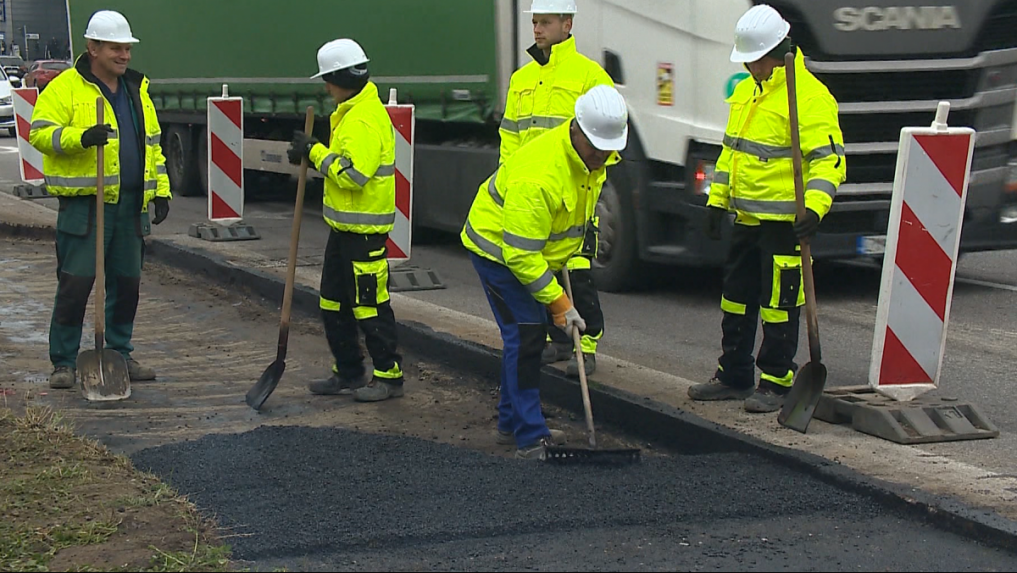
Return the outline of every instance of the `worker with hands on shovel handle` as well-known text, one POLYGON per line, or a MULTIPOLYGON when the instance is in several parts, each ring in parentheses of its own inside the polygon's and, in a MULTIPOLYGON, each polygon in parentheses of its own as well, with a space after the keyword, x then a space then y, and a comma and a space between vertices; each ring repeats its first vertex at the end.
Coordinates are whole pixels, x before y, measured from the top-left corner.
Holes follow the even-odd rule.
POLYGON ((104 145, 104 240, 107 294, 105 344, 125 357, 130 381, 156 379, 156 372, 131 358, 134 323, 139 300, 145 236, 151 233, 151 224, 159 224, 168 216, 171 191, 161 144, 161 130, 149 92, 150 79, 129 67, 132 46, 137 42, 125 17, 118 12, 103 10, 92 15, 86 30, 86 51, 76 59, 75 65, 58 76, 40 93, 33 113, 29 142, 43 154, 43 169, 48 193, 60 201, 57 223, 58 287, 49 333, 50 358, 54 368, 49 383, 52 388, 72 388, 77 380, 76 365, 88 300, 95 281, 96 243, 97 148, 104 145), (98 126, 94 102, 101 96, 105 101, 104 116, 109 122, 98 126), (149 202, 154 204, 155 218, 150 220, 149 202))
POLYGON ((338 104, 330 119, 330 141, 326 145, 300 131, 295 132, 287 157, 292 164, 300 164, 303 157, 324 176, 323 216, 331 229, 325 252, 320 289, 320 304, 326 336, 334 359, 331 376, 327 379, 310 383, 309 390, 315 394, 352 394, 357 401, 374 402, 402 396, 404 379, 397 347, 397 331, 388 288, 387 240, 396 218, 395 193, 395 136, 390 117, 380 99, 377 86, 369 80, 368 59, 360 45, 351 39, 339 39, 324 44, 317 53, 319 73, 311 77, 323 79, 328 92, 338 104), (369 383, 364 385, 364 358, 359 342, 358 326, 365 334, 367 348, 373 362, 373 374, 369 383))
POLYGON ((805 68, 803 54, 791 41, 789 24, 769 5, 756 5, 738 20, 731 60, 745 64, 753 79, 740 82, 728 100, 731 108, 722 149, 709 193, 706 235, 720 240, 725 216, 733 210, 735 217, 723 283, 722 357, 710 382, 691 386, 688 393, 694 400, 744 400, 744 409, 750 412, 771 412, 779 410, 792 385, 797 367, 794 361, 798 346, 801 307, 806 303, 802 283, 800 240, 813 237, 847 175, 843 139, 839 124, 837 103, 826 87, 805 68), (807 210, 804 218, 797 221, 790 126, 784 55, 790 51, 796 53, 795 68, 807 210), (752 359, 758 314, 763 322, 763 340, 755 364, 752 359), (754 365, 761 370, 759 385, 755 388, 754 365))
POLYGON ((585 330, 586 324, 554 276, 581 247, 606 177, 606 166, 621 161, 617 152, 626 146, 628 131, 626 102, 614 87, 598 85, 576 100, 575 117, 520 148, 480 186, 460 236, 468 250, 502 334, 503 348, 497 435, 499 442, 515 442, 517 459, 545 459, 547 446, 564 443, 564 433, 548 429, 541 409, 539 384, 548 310, 555 325, 572 335, 572 329, 585 330))

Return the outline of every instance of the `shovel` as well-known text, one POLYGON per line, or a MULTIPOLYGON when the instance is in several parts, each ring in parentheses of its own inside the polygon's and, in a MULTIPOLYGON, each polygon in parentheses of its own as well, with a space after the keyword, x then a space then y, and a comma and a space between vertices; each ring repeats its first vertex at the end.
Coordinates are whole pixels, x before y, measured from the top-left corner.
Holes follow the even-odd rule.
MULTIPOLYGON (((255 410, 259 410, 277 386, 285 370, 285 360, 287 352, 289 327, 295 278, 295 271, 308 166, 306 156, 301 162, 295 204, 294 216, 291 235, 288 266, 281 317, 280 328, 276 358, 263 373, 258 381, 246 394, 246 403, 255 410)), ((306 107, 305 134, 311 135, 314 121, 314 108, 310 106, 306 107)))
MULTIPOLYGON (((639 462, 642 450, 637 449, 597 449, 594 425, 582 350, 581 345, 581 336, 578 329, 572 329, 574 346, 577 360, 590 448, 574 448, 555 446, 546 448, 546 461, 563 464, 623 464, 639 462)), ((563 275, 566 292, 570 301, 574 303, 568 269, 563 267, 563 275)))
MULTIPOLYGON (((779 424, 800 432, 805 433, 824 390, 827 378, 827 369, 822 363, 817 311, 809 239, 802 239, 801 247, 802 271, 806 302, 806 315, 810 356, 810 360, 797 374, 791 390, 787 396, 778 417, 779 424)), ((795 55, 790 51, 785 57, 785 64, 789 104, 789 114, 792 144, 794 178, 797 208, 797 216, 800 220, 805 217, 804 189, 796 94, 795 73, 795 55)))
MULTIPOLYGON (((95 309, 95 349, 80 353, 76 361, 76 368, 81 384, 81 391, 84 398, 90 401, 112 401, 125 399, 131 396, 130 378, 127 363, 122 354, 112 349, 104 349, 105 303, 104 218, 104 146, 100 145, 97 148, 97 175, 95 241, 96 245, 96 260, 94 305, 95 309)), ((97 124, 101 126, 104 122, 104 98, 100 96, 96 101, 97 124)))

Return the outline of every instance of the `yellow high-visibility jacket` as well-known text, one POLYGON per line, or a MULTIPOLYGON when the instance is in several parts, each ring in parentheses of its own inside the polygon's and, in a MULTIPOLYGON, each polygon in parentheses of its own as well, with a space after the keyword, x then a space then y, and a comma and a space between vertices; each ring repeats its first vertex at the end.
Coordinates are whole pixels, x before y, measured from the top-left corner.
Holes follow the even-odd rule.
MULTIPOLYGON (((563 297, 563 290, 553 276, 580 249, 606 177, 606 167, 590 172, 574 148, 570 138, 570 123, 564 123, 516 152, 480 186, 461 234, 462 243, 470 252, 507 266, 538 302, 548 305, 563 297)), ((617 153, 612 153, 607 164, 614 164, 621 160, 617 153)))
MULTIPOLYGON (((43 154, 43 168, 47 191, 54 196, 78 196, 95 195, 97 190, 97 147, 84 148, 81 143, 82 134, 97 123, 96 99, 102 96, 104 103, 104 121, 114 129, 104 150, 104 201, 111 204, 118 203, 121 185, 119 163, 119 127, 111 104, 106 100, 98 86, 99 80, 91 72, 88 57, 82 54, 73 67, 58 75, 39 96, 33 112, 29 142, 43 154)), ((149 202, 156 197, 172 198, 161 142, 161 130, 154 105, 148 92, 149 78, 128 68, 124 79, 143 127, 140 137, 144 143, 144 199, 141 212, 147 212, 149 202)))
MULTIPOLYGON (((750 78, 739 83, 727 101, 731 107, 722 150, 710 189, 708 205, 736 211, 740 224, 757 224, 759 220, 795 221, 796 208, 786 75, 785 67, 777 67, 770 79, 758 84, 750 78)), ((806 207, 823 217, 828 213, 838 188, 846 180, 846 164, 843 137, 839 124, 837 103, 826 87, 805 68, 803 55, 799 49, 795 62, 797 101, 806 207)))
POLYGON ((376 85, 369 81, 360 93, 339 105, 331 115, 331 136, 329 145, 316 144, 309 153, 311 164, 325 176, 323 207, 323 217, 335 230, 363 234, 387 234, 393 229, 395 220, 395 136, 390 117, 380 99, 376 85))
POLYGON ((527 51, 534 59, 511 75, 505 111, 499 131, 501 139, 500 154, 500 163, 504 163, 520 147, 546 131, 564 123, 573 117, 576 100, 594 86, 603 84, 615 86, 610 77, 596 62, 577 52, 574 36, 552 47, 550 57, 545 60, 544 52, 534 45, 527 51))

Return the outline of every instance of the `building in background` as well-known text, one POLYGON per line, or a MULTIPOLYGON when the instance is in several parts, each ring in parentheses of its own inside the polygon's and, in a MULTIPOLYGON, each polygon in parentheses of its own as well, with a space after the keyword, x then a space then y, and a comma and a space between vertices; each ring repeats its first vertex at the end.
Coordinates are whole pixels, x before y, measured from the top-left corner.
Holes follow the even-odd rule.
POLYGON ((66 0, 0 0, 0 50, 4 55, 18 54, 27 62, 43 59, 71 59, 70 49, 66 0))

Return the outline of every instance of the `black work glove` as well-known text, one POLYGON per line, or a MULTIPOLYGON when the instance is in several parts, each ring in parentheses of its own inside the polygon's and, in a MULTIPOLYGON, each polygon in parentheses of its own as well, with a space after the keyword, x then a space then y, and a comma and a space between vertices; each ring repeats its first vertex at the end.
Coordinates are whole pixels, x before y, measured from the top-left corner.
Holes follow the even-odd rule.
POLYGON ((308 135, 301 131, 295 131, 290 147, 287 153, 289 162, 294 165, 298 165, 304 157, 310 162, 310 152, 314 145, 320 142, 313 137, 308 135))
POLYGON ((96 146, 105 146, 108 142, 109 135, 114 132, 110 124, 103 124, 101 125, 96 125, 86 130, 81 137, 81 143, 84 148, 88 148, 96 146))
POLYGON ((806 209, 804 218, 796 218, 794 225, 794 230, 799 240, 803 240, 813 237, 817 232, 820 221, 819 215, 810 209, 806 209))
POLYGON ((720 240, 722 237, 722 226, 724 218, 727 212, 725 209, 713 206, 708 206, 708 219, 705 234, 710 240, 720 240))
POLYGON ((155 197, 153 201, 155 208, 155 217, 152 221, 152 224, 157 225, 165 220, 169 212, 169 200, 164 197, 155 197))

